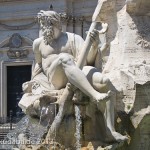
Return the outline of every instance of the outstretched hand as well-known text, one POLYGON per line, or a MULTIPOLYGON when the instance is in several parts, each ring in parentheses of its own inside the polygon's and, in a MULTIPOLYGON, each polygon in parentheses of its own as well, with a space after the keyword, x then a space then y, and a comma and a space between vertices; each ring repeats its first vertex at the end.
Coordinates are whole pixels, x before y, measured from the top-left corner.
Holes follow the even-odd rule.
POLYGON ((95 29, 92 31, 91 31, 89 35, 90 35, 90 39, 91 41, 94 45, 95 46, 99 44, 99 31, 95 29))
MULTIPOLYGON (((91 31, 89 35, 90 35, 91 42, 95 45, 93 46, 97 46, 99 43, 100 39, 99 38, 99 34, 103 34, 106 33, 107 29, 108 31, 108 24, 106 23, 102 23, 102 29, 99 31, 95 29, 92 31, 91 31)), ((86 33, 87 33, 87 32, 86 31, 86 33)))

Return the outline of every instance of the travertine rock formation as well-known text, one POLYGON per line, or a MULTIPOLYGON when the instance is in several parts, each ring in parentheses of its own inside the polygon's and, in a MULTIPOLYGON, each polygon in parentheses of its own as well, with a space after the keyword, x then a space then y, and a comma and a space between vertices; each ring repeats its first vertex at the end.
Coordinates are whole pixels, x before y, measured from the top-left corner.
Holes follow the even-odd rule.
POLYGON ((118 91, 122 91, 122 99, 118 93, 118 98, 116 103, 116 107, 118 114, 122 114, 122 117, 125 112, 130 120, 128 123, 123 121, 128 131, 128 133, 131 137, 130 143, 126 149, 139 149, 149 149, 149 145, 150 139, 149 135, 150 131, 149 126, 149 119, 150 110, 149 106, 150 104, 149 95, 150 67, 150 58, 149 60, 150 52, 150 2, 145 0, 116 0, 108 0, 104 11, 101 15, 101 19, 109 24, 109 29, 107 33, 107 39, 110 43, 110 53, 108 61, 106 64, 104 71, 109 77, 115 87, 118 91), (111 9, 109 10, 106 8, 110 8, 111 5, 111 9), (130 121, 131 125, 128 125, 130 121))

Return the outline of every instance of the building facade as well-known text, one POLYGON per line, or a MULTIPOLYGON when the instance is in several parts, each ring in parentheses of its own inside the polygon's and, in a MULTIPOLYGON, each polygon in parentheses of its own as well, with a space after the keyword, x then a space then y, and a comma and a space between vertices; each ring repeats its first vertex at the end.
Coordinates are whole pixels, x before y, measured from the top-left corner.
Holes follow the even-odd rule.
POLYGON ((61 13, 63 25, 63 31, 73 32, 80 35, 85 39, 85 31, 87 31, 91 23, 91 17, 97 4, 97 0, 53 0, 0 0, 0 117, 4 117, 9 115, 9 111, 13 109, 14 115, 18 115, 21 111, 17 105, 22 95, 22 83, 30 80, 31 76, 31 72, 34 66, 34 55, 32 51, 32 44, 34 40, 40 36, 39 27, 36 18, 37 13, 41 10, 47 10, 52 9, 60 13, 61 13))

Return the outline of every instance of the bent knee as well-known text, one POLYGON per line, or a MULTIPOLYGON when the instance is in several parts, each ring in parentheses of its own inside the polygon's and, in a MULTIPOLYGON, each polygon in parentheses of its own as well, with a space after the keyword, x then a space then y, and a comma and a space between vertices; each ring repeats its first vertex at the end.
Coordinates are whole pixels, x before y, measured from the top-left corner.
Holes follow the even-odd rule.
POLYGON ((107 76, 101 75, 103 76, 100 76, 96 79, 95 79, 93 83, 93 87, 100 92, 104 93, 110 90, 109 88, 110 86, 109 87, 110 83, 110 82, 109 78, 105 77, 107 76))
POLYGON ((110 83, 110 79, 104 76, 102 80, 102 84, 104 84, 108 85, 110 83))
POLYGON ((60 55, 59 53, 59 58, 62 63, 63 65, 63 63, 66 64, 69 62, 73 62, 74 57, 71 55, 67 53, 61 53, 60 55))

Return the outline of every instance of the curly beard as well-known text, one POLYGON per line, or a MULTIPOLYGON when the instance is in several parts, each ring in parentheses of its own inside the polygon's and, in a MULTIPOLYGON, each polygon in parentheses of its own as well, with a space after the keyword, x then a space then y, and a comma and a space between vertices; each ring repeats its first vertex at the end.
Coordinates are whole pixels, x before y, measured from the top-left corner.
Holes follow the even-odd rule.
POLYGON ((44 28, 43 34, 44 38, 44 43, 47 45, 51 44, 54 38, 54 32, 52 27, 48 27, 44 28))

